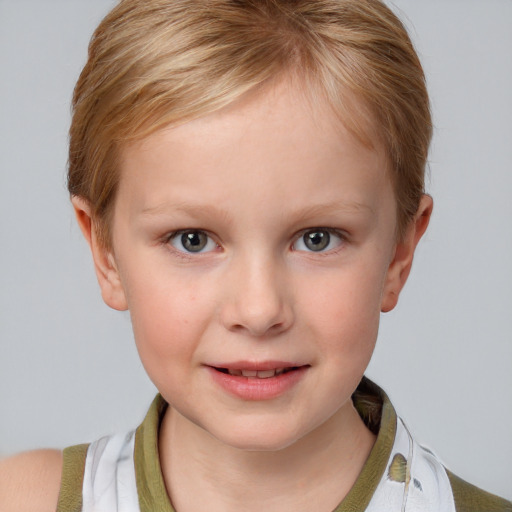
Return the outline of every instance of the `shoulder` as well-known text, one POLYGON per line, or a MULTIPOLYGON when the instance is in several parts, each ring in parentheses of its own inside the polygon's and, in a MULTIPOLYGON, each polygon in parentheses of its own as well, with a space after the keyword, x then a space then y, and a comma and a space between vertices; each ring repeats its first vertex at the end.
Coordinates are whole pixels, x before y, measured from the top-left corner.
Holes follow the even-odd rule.
POLYGON ((451 484, 457 512, 512 512, 512 502, 503 499, 480 489, 456 476, 448 470, 446 470, 451 484))
POLYGON ((0 461, 0 510, 7 512, 55 511, 59 494, 62 469, 62 452, 58 450, 35 450, 10 457, 0 461))

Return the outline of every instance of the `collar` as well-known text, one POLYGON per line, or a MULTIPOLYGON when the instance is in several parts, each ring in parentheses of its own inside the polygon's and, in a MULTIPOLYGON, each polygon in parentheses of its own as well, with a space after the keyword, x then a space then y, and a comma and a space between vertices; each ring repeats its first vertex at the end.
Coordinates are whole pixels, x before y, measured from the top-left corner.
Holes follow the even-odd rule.
MULTIPOLYGON (((365 511, 385 471, 391 454, 397 427, 397 415, 387 396, 382 389, 364 376, 352 397, 356 409, 369 429, 378 436, 357 480, 345 498, 333 512, 365 511)), ((163 512, 175 512, 169 499, 162 474, 158 450, 158 435, 161 422, 168 405, 159 393, 154 400, 143 422, 136 431, 134 455, 137 487, 141 512, 152 512, 156 510, 163 512)))

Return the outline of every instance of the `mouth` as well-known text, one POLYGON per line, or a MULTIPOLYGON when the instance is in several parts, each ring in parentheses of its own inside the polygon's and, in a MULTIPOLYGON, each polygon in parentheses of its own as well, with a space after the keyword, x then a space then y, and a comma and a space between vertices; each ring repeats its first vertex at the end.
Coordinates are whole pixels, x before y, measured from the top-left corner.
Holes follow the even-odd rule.
POLYGON ((294 366, 290 367, 282 367, 278 368, 261 370, 245 369, 224 368, 220 367, 214 367, 215 371, 233 376, 244 377, 258 379, 267 379, 279 376, 302 368, 298 366, 294 366))
POLYGON ((207 365, 214 382, 224 390, 238 398, 247 401, 271 400, 285 394, 301 382, 312 366, 308 364, 302 365, 295 362, 273 361, 256 362, 252 361, 229 362, 207 365))

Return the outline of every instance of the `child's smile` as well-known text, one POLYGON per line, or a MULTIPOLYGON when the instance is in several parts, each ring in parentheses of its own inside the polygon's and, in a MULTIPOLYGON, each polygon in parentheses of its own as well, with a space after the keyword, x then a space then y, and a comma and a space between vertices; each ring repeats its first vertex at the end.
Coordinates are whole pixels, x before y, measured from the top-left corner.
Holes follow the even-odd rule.
POLYGON ((267 400, 276 398, 290 389, 298 382, 309 367, 309 364, 292 363, 281 361, 261 361, 224 363, 219 366, 208 365, 212 372, 212 378, 227 391, 244 400, 267 400))
POLYGON ((322 103, 313 106, 285 80, 222 111, 174 128, 162 130, 127 148, 123 155, 120 184, 113 219, 113 255, 121 283, 112 280, 118 299, 110 301, 113 307, 130 309, 137 346, 148 374, 184 424, 192 422, 228 445, 250 449, 279 449, 294 443, 330 421, 339 427, 354 412, 350 398, 368 364, 376 340, 380 312, 389 300, 390 292, 398 293, 394 267, 396 207, 383 150, 377 141, 373 151, 356 140, 322 103))

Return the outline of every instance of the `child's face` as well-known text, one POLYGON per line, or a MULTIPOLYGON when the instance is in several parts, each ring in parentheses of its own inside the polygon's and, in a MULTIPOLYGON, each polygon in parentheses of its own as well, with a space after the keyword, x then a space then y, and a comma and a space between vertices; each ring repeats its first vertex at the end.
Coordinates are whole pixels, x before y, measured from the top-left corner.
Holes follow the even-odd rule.
POLYGON ((359 143, 324 106, 313 107, 284 82, 216 114, 174 128, 163 130, 124 150, 113 222, 113 256, 101 284, 106 301, 116 309, 129 308, 138 349, 144 366, 159 390, 186 422, 191 421, 225 443, 245 449, 280 449, 312 433, 330 418, 346 414, 351 406, 350 398, 370 360, 376 339, 380 312, 400 289, 395 251, 395 201, 382 147, 372 150, 359 143))

